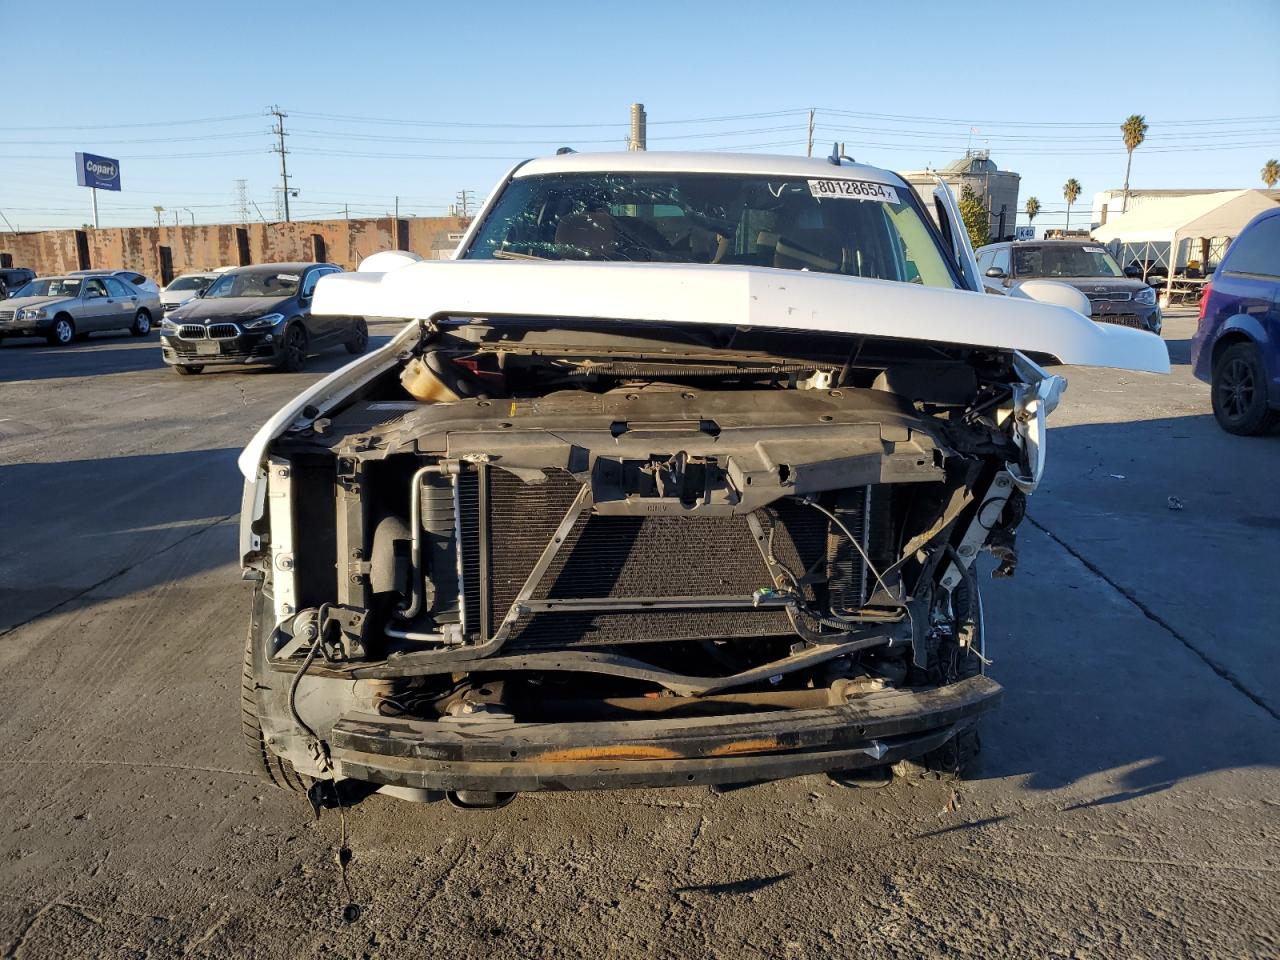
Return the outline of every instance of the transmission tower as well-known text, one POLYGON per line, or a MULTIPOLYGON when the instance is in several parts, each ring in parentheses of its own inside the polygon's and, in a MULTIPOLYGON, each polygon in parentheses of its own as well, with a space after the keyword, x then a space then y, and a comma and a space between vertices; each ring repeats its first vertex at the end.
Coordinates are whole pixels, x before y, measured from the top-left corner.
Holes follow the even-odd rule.
POLYGON ((246 179, 235 179, 239 223, 247 223, 250 217, 249 202, 246 179))
POLYGON ((459 216, 465 219, 469 217, 471 208, 475 205, 475 192, 472 190, 459 190, 456 196, 457 202, 456 209, 459 216))

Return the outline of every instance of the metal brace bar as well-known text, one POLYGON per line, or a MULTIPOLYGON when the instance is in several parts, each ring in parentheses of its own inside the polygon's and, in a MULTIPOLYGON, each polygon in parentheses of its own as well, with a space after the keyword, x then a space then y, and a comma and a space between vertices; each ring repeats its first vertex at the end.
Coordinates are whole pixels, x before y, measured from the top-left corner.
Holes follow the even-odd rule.
MULTIPOLYGON (((1000 516, 1015 487, 1014 479, 1008 471, 1002 470, 997 473, 964 533, 956 547, 956 553, 965 568, 970 567, 1000 516)), ((949 591, 960 583, 964 572, 952 561, 945 567, 940 583, 943 588, 949 591)))

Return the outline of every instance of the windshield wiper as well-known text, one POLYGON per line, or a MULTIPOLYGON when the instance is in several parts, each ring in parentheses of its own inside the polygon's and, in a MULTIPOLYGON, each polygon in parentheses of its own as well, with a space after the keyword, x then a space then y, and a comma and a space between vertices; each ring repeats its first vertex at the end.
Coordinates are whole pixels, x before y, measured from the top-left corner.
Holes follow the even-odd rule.
POLYGON ((502 249, 496 249, 491 252, 491 257, 497 259, 531 261, 550 261, 551 258, 529 253, 523 253, 502 249))

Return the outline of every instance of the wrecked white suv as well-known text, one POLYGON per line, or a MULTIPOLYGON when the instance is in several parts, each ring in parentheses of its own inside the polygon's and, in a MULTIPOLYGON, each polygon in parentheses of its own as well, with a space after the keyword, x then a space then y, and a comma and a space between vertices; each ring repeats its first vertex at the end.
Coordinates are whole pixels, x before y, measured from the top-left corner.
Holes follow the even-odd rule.
POLYGON ((806 158, 638 153, 558 156, 521 164, 502 181, 449 263, 386 252, 317 285, 313 314, 401 318, 410 322, 392 342, 322 381, 269 421, 239 460, 246 479, 241 542, 246 578, 256 582, 244 673, 245 729, 262 772, 284 786, 354 780, 413 799, 446 795, 462 806, 495 806, 519 791, 727 784, 865 768, 958 772, 976 749, 975 721, 1002 693, 983 672, 983 613, 975 556, 988 549, 1005 576, 1016 566, 1015 530, 1045 465, 1045 422, 1066 383, 1039 364, 1081 364, 1167 372, 1165 345, 1151 333, 1097 324, 1065 306, 985 295, 954 201, 943 186, 931 198, 941 229, 901 177, 871 167, 806 158))

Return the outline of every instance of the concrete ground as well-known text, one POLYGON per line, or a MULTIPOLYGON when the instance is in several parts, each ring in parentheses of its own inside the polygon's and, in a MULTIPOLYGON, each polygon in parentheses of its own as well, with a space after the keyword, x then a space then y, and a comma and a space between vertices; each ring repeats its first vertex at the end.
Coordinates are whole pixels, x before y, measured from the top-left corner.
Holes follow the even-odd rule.
POLYGON ((331 353, 304 375, 222 372, 180 379, 162 367, 155 339, 99 338, 61 350, 27 340, 0 346, 0 759, 0 956, 516 956, 812 957, 829 955, 1079 957, 1277 956, 1280 952, 1280 599, 1275 570, 1280 556, 1280 436, 1244 440, 1219 432, 1209 413, 1208 388, 1192 379, 1186 360, 1194 316, 1169 319, 1172 377, 1077 370, 1049 437, 1050 470, 1022 532, 1018 577, 988 584, 990 672, 1007 687, 1006 702, 985 726, 982 770, 956 789, 941 783, 866 791, 841 789, 817 775, 713 796, 707 789, 525 796, 497 813, 369 798, 347 813, 349 893, 336 863, 341 821, 254 779, 240 750, 238 673, 248 597, 235 558, 236 451, 276 406, 346 357, 331 353))

